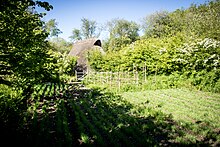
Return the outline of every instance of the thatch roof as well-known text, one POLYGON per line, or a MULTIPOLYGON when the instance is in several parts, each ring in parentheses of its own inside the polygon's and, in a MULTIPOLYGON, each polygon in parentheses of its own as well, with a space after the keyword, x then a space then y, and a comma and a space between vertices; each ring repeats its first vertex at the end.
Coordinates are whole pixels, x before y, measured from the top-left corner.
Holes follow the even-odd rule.
POLYGON ((82 66, 84 69, 87 68, 88 65, 87 64, 86 53, 95 46, 99 48, 99 49, 102 53, 104 52, 102 48, 101 47, 101 41, 99 39, 95 38, 89 38, 91 39, 82 40, 77 42, 73 44, 73 47, 69 53, 70 56, 75 56, 79 59, 77 59, 77 64, 78 66, 82 66))

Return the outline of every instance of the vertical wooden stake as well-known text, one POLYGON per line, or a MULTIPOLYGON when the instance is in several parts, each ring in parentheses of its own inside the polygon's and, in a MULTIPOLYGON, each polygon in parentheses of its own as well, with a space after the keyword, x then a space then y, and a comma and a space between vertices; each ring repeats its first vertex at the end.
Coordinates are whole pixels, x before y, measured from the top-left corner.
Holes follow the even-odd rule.
POLYGON ((89 70, 87 69, 86 82, 87 84, 89 81, 90 75, 89 74, 89 70))
POLYGON ((78 81, 77 76, 77 70, 75 70, 76 81, 78 81))

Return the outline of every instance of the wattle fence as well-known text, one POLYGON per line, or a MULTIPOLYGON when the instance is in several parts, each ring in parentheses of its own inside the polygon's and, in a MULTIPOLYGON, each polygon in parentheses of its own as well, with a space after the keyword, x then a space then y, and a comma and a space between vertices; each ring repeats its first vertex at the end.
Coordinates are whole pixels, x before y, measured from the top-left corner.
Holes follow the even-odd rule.
POLYGON ((82 71, 75 71, 76 79, 76 81, 82 81, 86 84, 91 84, 107 86, 118 91, 135 90, 154 90, 159 89, 176 88, 180 88, 184 87, 188 88, 192 88, 192 85, 184 79, 181 79, 181 77, 177 75, 170 75, 170 76, 158 74, 159 72, 157 67, 155 67, 155 73, 149 75, 146 64, 145 64, 141 66, 133 65, 133 70, 131 71, 119 71, 121 70, 114 72, 110 71, 104 72, 90 71, 92 70, 82 71))
POLYGON ((105 72, 99 72, 89 71, 85 73, 84 74, 83 79, 79 79, 81 80, 85 83, 87 84, 100 85, 107 86, 111 88, 111 89, 115 89, 117 91, 135 90, 146 89, 153 89, 151 90, 159 89, 163 89, 172 87, 172 81, 174 80, 170 80, 169 77, 168 77, 164 75, 156 75, 156 74, 149 76, 145 73, 147 72, 139 72, 135 71, 131 72, 105 72))

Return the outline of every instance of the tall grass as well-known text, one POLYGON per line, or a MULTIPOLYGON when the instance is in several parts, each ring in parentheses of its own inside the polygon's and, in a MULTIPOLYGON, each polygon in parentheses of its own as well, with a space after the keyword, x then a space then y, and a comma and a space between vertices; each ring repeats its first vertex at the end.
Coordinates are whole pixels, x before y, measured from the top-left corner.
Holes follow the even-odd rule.
POLYGON ((145 77, 141 74, 138 75, 138 78, 133 78, 136 76, 129 74, 124 76, 127 78, 115 77, 113 77, 114 79, 110 81, 111 78, 110 78, 108 74, 102 74, 98 73, 91 75, 87 75, 91 77, 86 77, 83 82, 86 86, 93 85, 98 85, 107 88, 112 90, 110 91, 120 92, 133 91, 154 90, 160 89, 181 88, 185 88, 193 90, 200 90, 219 93, 220 91, 220 80, 216 75, 218 74, 212 72, 208 73, 207 72, 203 72, 192 74, 189 76, 187 73, 181 74, 177 72, 170 75, 163 75, 165 74, 157 75, 149 75, 145 77))

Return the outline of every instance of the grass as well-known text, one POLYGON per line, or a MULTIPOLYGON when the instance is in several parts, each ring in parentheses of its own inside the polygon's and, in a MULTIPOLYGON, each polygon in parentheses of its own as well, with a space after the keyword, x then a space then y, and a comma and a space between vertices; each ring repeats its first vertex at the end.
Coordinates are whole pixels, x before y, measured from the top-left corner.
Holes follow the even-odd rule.
POLYGON ((114 93, 106 89, 95 87, 88 89, 79 89, 72 85, 60 84, 62 85, 50 84, 44 85, 37 85, 31 99, 29 108, 26 115, 26 124, 20 128, 20 135, 26 137, 20 140, 26 140, 20 144, 23 146, 27 145, 36 146, 124 146, 141 146, 145 145, 152 146, 172 146, 185 145, 196 146, 201 145, 212 146, 216 146, 220 145, 220 130, 219 117, 220 107, 219 94, 197 91, 192 91, 185 89, 172 89, 150 90, 138 92, 128 92, 114 93))
POLYGON ((178 121, 183 121, 192 123, 195 122, 202 121, 206 121, 210 123, 213 127, 219 127, 220 129, 220 116, 219 118, 220 110, 220 94, 214 93, 205 92, 197 91, 192 91, 185 89, 163 89, 161 90, 151 90, 139 92, 126 92, 122 93, 122 97, 129 102, 134 105, 138 107, 146 107, 146 109, 149 107, 156 109, 154 110, 159 110, 166 114, 172 114, 175 120, 178 121))
POLYGON ((179 142, 184 143, 203 141, 207 140, 207 136, 214 137, 214 142, 220 142, 220 116, 219 118, 220 110, 220 94, 207 92, 197 91, 193 91, 185 89, 163 89, 161 90, 151 90, 139 92, 126 92, 122 93, 122 98, 130 103, 135 106, 135 109, 139 108, 141 109, 140 113, 143 118, 149 115, 149 109, 153 109, 156 111, 160 111, 165 114, 170 114, 173 116, 173 120, 178 123, 177 124, 174 129, 181 131, 182 135, 174 138, 175 142, 179 142))

